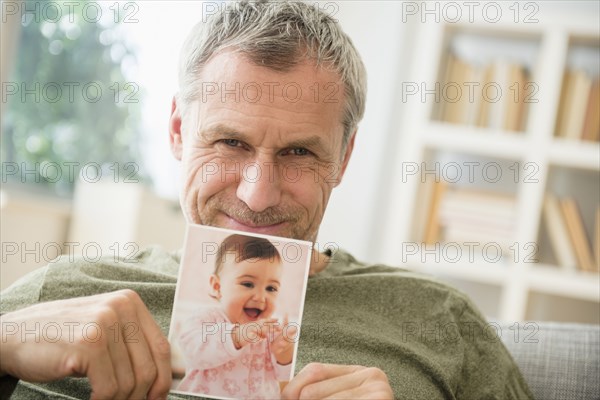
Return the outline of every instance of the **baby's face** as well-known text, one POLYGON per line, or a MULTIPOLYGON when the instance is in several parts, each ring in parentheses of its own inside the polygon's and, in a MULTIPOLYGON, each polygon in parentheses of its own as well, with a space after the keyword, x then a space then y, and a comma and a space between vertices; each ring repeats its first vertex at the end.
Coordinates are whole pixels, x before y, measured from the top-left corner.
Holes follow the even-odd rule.
POLYGON ((279 293, 282 269, 280 260, 258 259, 249 259, 238 263, 231 260, 226 261, 217 280, 218 290, 221 296, 219 300, 229 320, 233 323, 247 323, 272 316, 275 308, 275 301, 279 293))

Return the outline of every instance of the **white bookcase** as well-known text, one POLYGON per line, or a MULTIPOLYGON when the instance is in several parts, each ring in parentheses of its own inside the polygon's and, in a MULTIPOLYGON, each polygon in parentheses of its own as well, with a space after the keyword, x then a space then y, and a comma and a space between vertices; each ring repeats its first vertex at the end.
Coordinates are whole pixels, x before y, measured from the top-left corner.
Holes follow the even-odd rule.
MULTIPOLYGON (((425 101, 402 92, 404 112, 396 133, 401 137, 393 169, 389 171, 393 183, 380 251, 384 262, 434 274, 467 292, 488 317, 506 321, 545 320, 600 323, 600 274, 578 271, 567 271, 558 267, 550 256, 542 222, 542 204, 547 190, 557 194, 574 196, 580 205, 588 233, 592 228, 595 209, 600 202, 600 147, 598 143, 554 138, 555 125, 563 77, 570 47, 583 43, 600 49, 600 33, 597 15, 570 14, 567 8, 539 15, 539 23, 519 24, 509 21, 492 24, 486 22, 418 24, 414 49, 411 82, 432 89, 441 78, 449 46, 455 35, 471 35, 478 38, 496 38, 533 43, 535 48, 530 80, 537 84, 536 103, 530 103, 523 132, 511 132, 439 122, 435 117, 436 103, 432 95, 425 95, 425 101), (421 176, 407 174, 409 164, 419 167, 423 162, 477 160, 483 164, 496 161, 511 180, 503 188, 516 195, 517 213, 514 241, 518 245, 500 261, 488 262, 476 249, 472 261, 463 256, 458 262, 431 251, 421 243, 424 220, 419 209, 424 200, 420 196, 421 176), (515 167, 521 172, 514 183, 515 167), (408 244, 417 244, 417 252, 408 244)), ((406 90, 407 82, 400 82, 398 90, 406 90)), ((444 252, 442 243, 438 253, 444 252)))

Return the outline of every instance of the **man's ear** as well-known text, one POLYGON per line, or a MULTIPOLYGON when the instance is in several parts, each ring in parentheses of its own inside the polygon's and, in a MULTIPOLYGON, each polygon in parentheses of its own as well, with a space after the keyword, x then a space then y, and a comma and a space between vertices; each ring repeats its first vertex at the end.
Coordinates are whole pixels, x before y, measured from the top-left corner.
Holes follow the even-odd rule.
POLYGON ((177 103, 177 99, 174 95, 172 102, 171 113, 169 123, 169 134, 170 144, 171 150, 174 156, 177 160, 181 161, 182 154, 183 148, 183 136, 181 130, 182 120, 181 111, 181 107, 177 103))
POLYGON ((211 290, 210 295, 212 297, 216 299, 220 299, 221 295, 220 290, 220 280, 218 276, 213 274, 212 274, 209 281, 211 290))
POLYGON ((357 129, 352 133, 350 140, 347 145, 343 158, 342 163, 339 174, 336 180, 335 186, 338 186, 340 184, 345 172, 350 159, 351 155, 353 151, 354 145, 357 129))

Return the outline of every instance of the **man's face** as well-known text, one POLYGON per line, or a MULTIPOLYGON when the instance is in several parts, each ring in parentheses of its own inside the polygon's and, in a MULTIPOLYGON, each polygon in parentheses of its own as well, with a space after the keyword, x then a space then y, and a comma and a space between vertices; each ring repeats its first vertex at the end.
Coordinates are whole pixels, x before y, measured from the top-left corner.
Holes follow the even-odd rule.
POLYGON ((275 309, 275 303, 279 293, 282 270, 281 260, 277 259, 273 260, 267 259, 249 259, 236 263, 229 256, 219 276, 213 275, 210 282, 213 293, 218 299, 230 322, 243 324, 271 317, 275 309))
POLYGON ((181 193, 181 204, 189 222, 232 229, 314 241, 332 190, 340 181, 352 151, 353 140, 343 149, 342 111, 344 103, 344 90, 337 74, 314 66, 312 62, 305 62, 285 73, 254 65, 241 55, 224 51, 213 57, 201 72, 200 80, 204 89, 198 100, 188 106, 182 116, 181 106, 174 101, 170 123, 170 136, 173 153, 182 163, 184 180, 181 193))

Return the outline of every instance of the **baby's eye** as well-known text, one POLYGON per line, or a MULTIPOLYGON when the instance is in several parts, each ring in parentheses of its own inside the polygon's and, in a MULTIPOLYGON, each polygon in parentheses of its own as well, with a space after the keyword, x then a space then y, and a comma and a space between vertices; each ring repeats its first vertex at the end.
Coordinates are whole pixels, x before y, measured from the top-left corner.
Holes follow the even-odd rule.
POLYGON ((274 286, 268 286, 267 289, 267 291, 272 292, 277 292, 278 290, 278 288, 274 286))
POLYGON ((242 282, 239 284, 247 288, 253 288, 254 286, 255 285, 251 282, 242 282))

